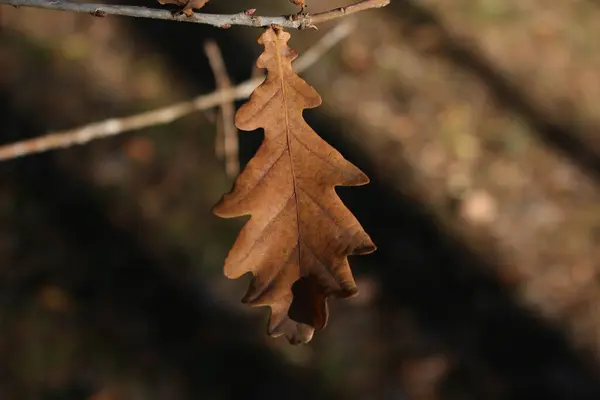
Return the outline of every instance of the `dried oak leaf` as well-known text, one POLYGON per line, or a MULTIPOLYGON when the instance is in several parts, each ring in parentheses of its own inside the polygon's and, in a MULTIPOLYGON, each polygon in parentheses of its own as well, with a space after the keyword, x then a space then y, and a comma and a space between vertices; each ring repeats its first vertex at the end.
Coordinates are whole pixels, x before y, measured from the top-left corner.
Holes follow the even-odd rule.
POLYGON ((301 7, 302 10, 304 10, 307 6, 305 2, 305 0, 289 0, 291 3, 297 6, 301 7))
POLYGON ((157 0, 159 4, 163 5, 168 4, 173 4, 184 8, 180 9, 178 12, 186 14, 188 17, 193 15, 194 9, 199 9, 203 7, 210 0, 157 0))
POLYGON ((225 261, 224 272, 228 278, 235 279, 248 272, 254 274, 250 286, 242 301, 252 306, 270 306, 271 313, 267 331, 270 336, 285 335, 292 344, 305 343, 311 340, 315 329, 322 329, 326 324, 328 316, 327 300, 329 296, 344 298, 356 295, 357 288, 347 259, 348 255, 367 254, 377 249, 355 217, 344 205, 335 192, 335 185, 358 186, 369 182, 368 177, 316 134, 302 118, 303 109, 318 107, 321 103, 321 98, 315 89, 293 72, 291 63, 297 56, 297 52, 286 45, 291 35, 279 29, 268 28, 257 41, 266 48, 257 61, 258 68, 266 68, 268 73, 265 81, 253 92, 248 101, 236 112, 235 123, 239 129, 247 131, 264 128, 265 136, 260 148, 235 181, 231 192, 224 195, 213 211, 218 216, 228 218, 250 215, 251 217, 241 230, 225 261))

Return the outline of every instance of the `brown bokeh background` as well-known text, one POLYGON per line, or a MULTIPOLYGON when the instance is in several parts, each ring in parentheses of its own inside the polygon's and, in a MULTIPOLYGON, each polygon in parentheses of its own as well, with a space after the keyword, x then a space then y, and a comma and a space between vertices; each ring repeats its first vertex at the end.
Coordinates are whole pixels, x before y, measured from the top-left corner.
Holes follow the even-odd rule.
MULTIPOLYGON (((360 13, 355 31, 303 74, 325 99, 322 107, 305 112, 307 121, 328 141, 373 178, 370 185, 338 190, 380 249, 375 254, 351 259, 361 294, 352 300, 332 301, 330 324, 307 346, 294 347, 265 335, 266 310, 245 308, 239 303, 248 280, 228 281, 222 274, 222 262, 243 221, 217 219, 209 209, 232 184, 214 153, 216 111, 197 112, 174 123, 66 149, 5 162, 0 165, 0 399, 226 399, 279 398, 452 400, 465 399, 600 399, 600 93, 600 3, 592 0, 394 0, 386 9, 360 13)), ((219 29, 182 23, 84 15, 0 6, 0 141, 5 143, 154 108, 214 90, 214 80, 202 47, 205 39, 217 40, 233 81, 247 80, 261 48, 255 43, 260 31, 248 28, 219 29)), ((284 0, 212 0, 205 12, 229 13, 252 7, 262 14, 290 14, 296 9, 284 0)), ((302 53, 337 22, 330 22, 317 31, 294 32, 290 44, 302 53)), ((245 164, 260 143, 261 133, 240 133, 241 160, 245 164)), ((345 4, 339 0, 312 0, 309 10, 318 11, 345 4)))

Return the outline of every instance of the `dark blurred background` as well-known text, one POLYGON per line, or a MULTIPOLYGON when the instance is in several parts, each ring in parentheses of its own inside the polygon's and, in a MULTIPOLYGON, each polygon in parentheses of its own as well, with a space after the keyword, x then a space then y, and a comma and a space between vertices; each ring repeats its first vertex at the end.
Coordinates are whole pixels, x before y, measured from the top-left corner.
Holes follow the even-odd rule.
MULTIPOLYGON (((338 192, 379 246, 375 254, 350 259, 361 294, 352 300, 332 301, 330 323, 309 345, 297 347, 265 335, 267 311, 240 305, 248 280, 227 280, 222 273, 222 263, 243 221, 217 219, 209 209, 233 183, 214 153, 216 110, 199 112, 169 124, 0 164, 0 399, 122 400, 283 398, 436 400, 499 399, 600 399, 600 44, 600 4, 590 0, 393 0, 389 8, 357 14, 355 31, 302 75, 323 95, 323 106, 306 112, 306 120, 329 142, 373 178, 371 184, 358 188, 340 188, 338 192)), ((215 90, 214 79, 202 46, 208 38, 217 41, 234 82, 248 79, 261 48, 255 43, 260 30, 240 27, 224 30, 191 24, 86 15, 0 6, 0 142, 6 143, 100 120, 148 110, 215 90)), ((251 7, 266 15, 291 14, 297 9, 284 0, 213 0, 204 11, 227 14, 251 7)), ((316 31, 293 32, 290 44, 302 53, 338 22, 329 22, 316 31)), ((240 160, 245 164, 260 143, 261 133, 240 133, 240 160)), ((312 0, 309 11, 319 11, 346 4, 339 0, 312 0)))

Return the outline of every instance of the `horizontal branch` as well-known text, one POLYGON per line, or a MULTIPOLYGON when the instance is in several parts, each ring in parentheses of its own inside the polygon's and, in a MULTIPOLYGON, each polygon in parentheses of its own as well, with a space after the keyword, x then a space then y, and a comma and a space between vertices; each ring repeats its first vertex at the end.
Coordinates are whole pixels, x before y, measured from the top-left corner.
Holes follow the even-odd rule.
POLYGON ((351 5, 316 14, 302 13, 290 16, 276 16, 272 17, 254 15, 254 10, 249 10, 236 14, 217 14, 195 13, 190 16, 183 14, 177 14, 165 9, 154 9, 136 6, 114 5, 109 5, 98 3, 85 3, 66 0, 0 0, 0 4, 7 4, 17 7, 21 6, 91 14, 95 16, 115 15, 176 21, 205 24, 223 28, 234 26, 266 27, 276 25, 290 29, 316 28, 316 24, 320 23, 369 9, 383 7, 389 4, 390 0, 363 0, 351 5))
MULTIPOLYGON (((249 80, 234 87, 199 96, 189 101, 181 102, 161 108, 122 118, 113 118, 72 129, 54 133, 0 146, 0 161, 7 160, 61 148, 66 148, 87 143, 93 140, 113 136, 127 132, 158 125, 170 123, 196 111, 209 109, 225 103, 248 98, 254 89, 264 81, 264 76, 249 80)), ((346 21, 327 32, 314 46, 309 49, 294 62, 294 68, 297 73, 301 73, 312 65, 326 52, 350 33, 354 26, 352 21, 346 21)))

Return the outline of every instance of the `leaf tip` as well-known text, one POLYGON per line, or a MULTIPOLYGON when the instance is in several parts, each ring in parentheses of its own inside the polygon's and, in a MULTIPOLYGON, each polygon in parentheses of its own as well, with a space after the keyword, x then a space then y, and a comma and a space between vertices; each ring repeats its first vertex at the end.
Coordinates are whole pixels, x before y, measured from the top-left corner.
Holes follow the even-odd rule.
POLYGON ((224 195, 212 208, 211 212, 216 216, 222 218, 231 218, 238 217, 242 216, 246 214, 240 207, 240 203, 236 201, 232 194, 235 190, 235 185, 234 188, 230 193, 224 195))
POLYGON ((227 218, 225 214, 224 212, 223 214, 223 198, 220 199, 218 203, 213 206, 211 210, 212 214, 222 218, 227 218))
POLYGON ((372 253, 377 250, 377 249, 376 245, 372 242, 370 238, 369 237, 368 243, 364 244, 364 245, 359 247, 354 250, 353 255, 364 255, 372 253))
POLYGON ((361 186, 370 183, 370 178, 363 172, 359 170, 359 173, 356 179, 356 186, 361 186))

